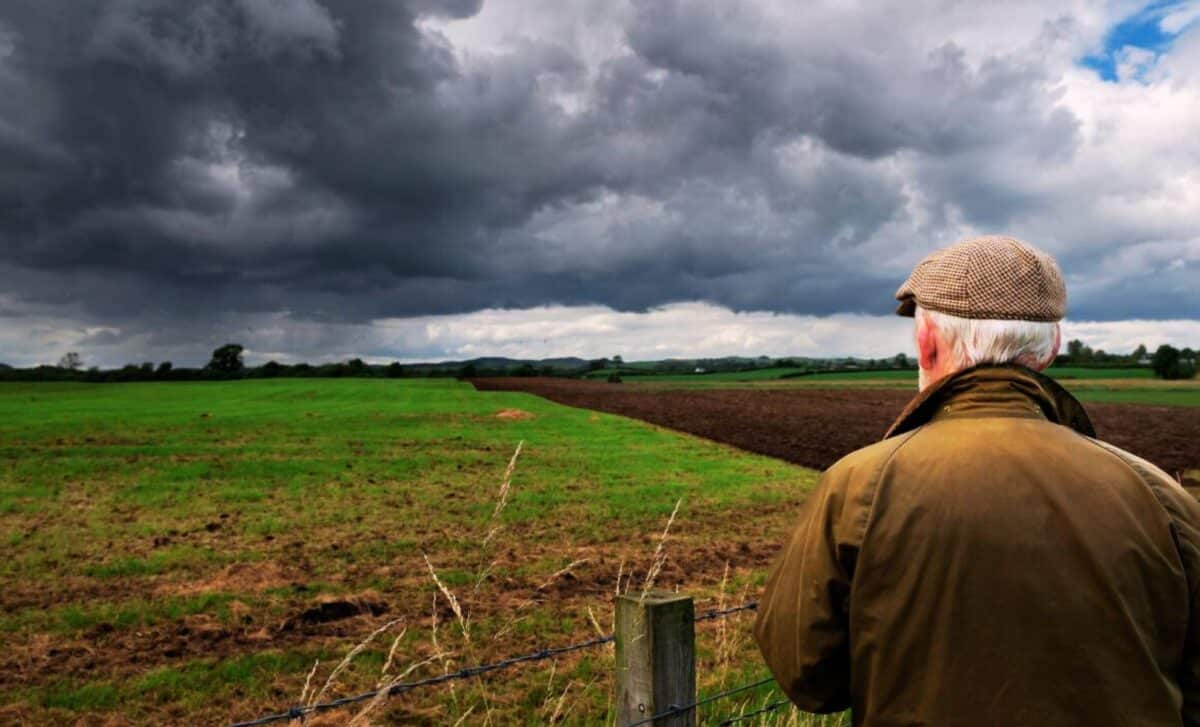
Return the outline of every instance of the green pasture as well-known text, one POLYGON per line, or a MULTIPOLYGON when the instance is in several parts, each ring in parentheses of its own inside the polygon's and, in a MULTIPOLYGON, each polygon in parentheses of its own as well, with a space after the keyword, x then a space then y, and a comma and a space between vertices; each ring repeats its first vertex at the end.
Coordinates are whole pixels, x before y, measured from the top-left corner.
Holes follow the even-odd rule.
MULTIPOLYGON (((430 654, 428 618, 435 589, 423 558, 427 555, 446 586, 479 607, 470 643, 454 645, 455 630, 443 624, 456 665, 595 635, 591 616, 579 603, 542 595, 535 586, 575 561, 582 576, 610 579, 586 602, 606 626, 611 616, 612 575, 646 574, 658 535, 677 501, 683 501, 666 551, 712 546, 711 522, 780 540, 815 472, 624 418, 557 405, 529 394, 480 392, 452 380, 278 379, 230 382, 90 384, 0 384, 0 596, 0 638, 6 643, 0 672, 0 714, 36 723, 91 722, 117 712, 137 722, 217 723, 294 703, 313 660, 334 661, 381 619, 348 634, 293 638, 279 625, 323 596, 375 590, 409 626, 400 651, 408 663, 430 654), (175 653, 167 646, 200 623, 226 630, 215 653, 175 653), (506 505, 492 523, 505 466, 522 440, 506 505), (514 625, 487 603, 528 593, 514 625), (221 579, 236 569, 284 576, 255 586, 221 579), (94 656, 36 666, 48 651, 94 656), (492 524, 502 527, 492 546, 480 545, 492 524), (516 419, 497 417, 502 410, 518 410, 516 419), (471 588, 486 570, 482 591, 471 588)), ((549 710, 567 685, 579 703, 567 722, 592 723, 610 700, 604 651, 560 664, 557 676, 533 668, 511 676, 513 693, 490 694, 489 706, 501 715, 529 714, 528 725, 542 720, 523 700, 549 700, 549 710)), ((433 724, 470 708, 473 691, 439 689, 400 705, 392 722, 433 724)), ((763 575, 736 570, 722 582, 720 558, 708 555, 689 573, 671 576, 703 596, 725 583, 733 599, 763 575)), ((383 644, 365 651, 363 670, 349 670, 346 688, 370 686, 387 650, 383 644)))
MULTIPOLYGON (((785 375, 800 370, 771 368, 739 373, 647 376, 626 376, 623 384, 637 387, 696 388, 886 388, 915 390, 918 378, 915 370, 844 371, 793 376, 785 375)), ((1119 403, 1171 406, 1200 406, 1200 380, 1166 381, 1154 378, 1153 372, 1145 368, 1112 368, 1053 367, 1046 371, 1084 402, 1119 403)))

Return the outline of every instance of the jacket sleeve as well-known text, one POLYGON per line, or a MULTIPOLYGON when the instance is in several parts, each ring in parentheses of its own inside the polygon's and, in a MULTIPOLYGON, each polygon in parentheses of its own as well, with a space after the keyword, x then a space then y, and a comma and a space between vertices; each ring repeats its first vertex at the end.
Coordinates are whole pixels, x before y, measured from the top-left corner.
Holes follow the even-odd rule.
POLYGON ((765 660, 785 694, 801 709, 812 712, 836 712, 850 707, 849 633, 848 616, 851 578, 860 543, 856 531, 864 518, 855 505, 847 505, 847 483, 836 465, 825 473, 803 506, 799 523, 774 565, 760 603, 753 633, 765 660))
POLYGON ((1188 626, 1180 674, 1180 687, 1182 694, 1183 724, 1187 727, 1200 727, 1200 505, 1191 493, 1176 485, 1169 485, 1168 493, 1171 498, 1166 504, 1172 519, 1181 558, 1187 577, 1190 595, 1188 626))

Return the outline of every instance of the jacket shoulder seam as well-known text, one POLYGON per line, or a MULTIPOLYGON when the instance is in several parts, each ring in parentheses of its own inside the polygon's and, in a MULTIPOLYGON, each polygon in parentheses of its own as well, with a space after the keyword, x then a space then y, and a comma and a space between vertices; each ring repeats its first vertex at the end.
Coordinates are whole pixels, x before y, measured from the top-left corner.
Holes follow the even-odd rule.
POLYGON ((1181 542, 1182 532, 1180 526, 1180 519, 1182 515, 1169 499, 1162 488, 1181 487, 1164 472, 1154 472, 1155 466, 1109 443, 1083 435, 1079 435, 1091 444, 1115 457, 1136 474, 1149 490, 1167 518, 1170 525, 1172 539, 1175 543, 1178 556, 1182 565, 1186 561, 1181 542), (1153 469, 1144 466, 1149 464, 1153 469))
POLYGON ((869 503, 865 509, 861 519, 860 531, 857 538, 860 551, 865 545, 867 533, 874 519, 876 508, 879 483, 883 472, 900 451, 924 426, 919 426, 900 435, 901 439, 886 457, 882 459, 873 472, 869 480, 867 488, 869 492, 869 503))
POLYGON ((1164 484, 1171 487, 1180 486, 1164 472, 1157 472, 1145 466, 1142 459, 1111 444, 1080 434, 1079 436, 1092 445, 1114 456, 1130 469, 1157 495, 1158 487, 1164 484))

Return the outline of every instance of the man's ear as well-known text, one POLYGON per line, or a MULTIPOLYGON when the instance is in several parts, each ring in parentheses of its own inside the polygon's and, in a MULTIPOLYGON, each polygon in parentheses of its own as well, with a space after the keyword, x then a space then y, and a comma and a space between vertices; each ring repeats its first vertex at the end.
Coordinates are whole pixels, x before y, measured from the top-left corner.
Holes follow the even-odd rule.
POLYGON ((936 330, 927 318, 922 316, 917 319, 916 330, 916 339, 920 368, 931 371, 936 368, 939 354, 936 330))

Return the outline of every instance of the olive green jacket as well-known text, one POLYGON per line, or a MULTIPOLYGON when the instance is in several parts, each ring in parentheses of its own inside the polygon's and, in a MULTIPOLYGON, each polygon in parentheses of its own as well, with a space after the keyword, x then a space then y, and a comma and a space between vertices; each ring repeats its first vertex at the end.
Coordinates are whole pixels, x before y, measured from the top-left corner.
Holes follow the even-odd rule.
POLYGON ((852 708, 854 725, 1039 725, 1200 725, 1200 506, 1177 482, 1149 463, 1097 439, 1082 406, 1054 381, 1021 366, 985 366, 960 372, 929 388, 911 403, 882 441, 848 455, 826 471, 805 504, 796 530, 775 564, 759 607, 754 636, 783 691, 802 709, 821 713, 852 708))

